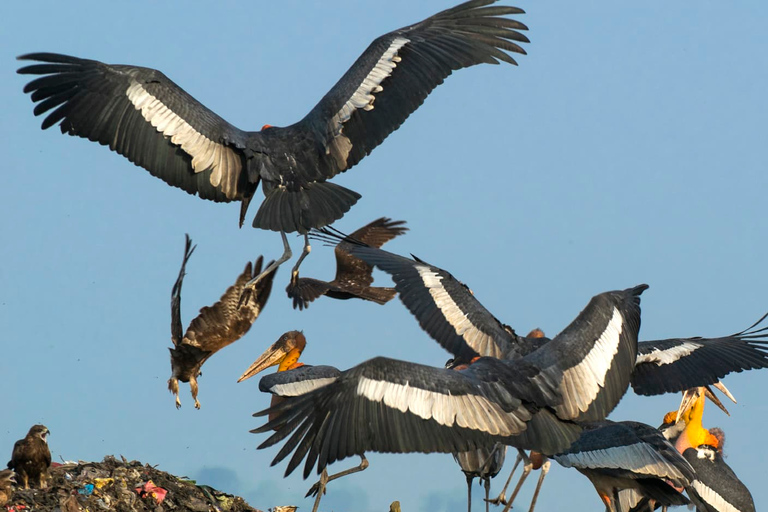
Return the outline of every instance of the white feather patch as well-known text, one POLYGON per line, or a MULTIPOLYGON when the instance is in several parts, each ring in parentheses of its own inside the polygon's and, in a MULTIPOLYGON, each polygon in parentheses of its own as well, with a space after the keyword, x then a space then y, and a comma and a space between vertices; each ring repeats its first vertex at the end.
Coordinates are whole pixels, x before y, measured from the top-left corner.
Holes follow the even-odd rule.
POLYGON ((306 380, 282 384, 276 384, 269 389, 270 393, 279 396, 287 397, 292 396, 299 396, 307 393, 319 388, 323 387, 336 381, 337 377, 329 377, 327 378, 319 378, 310 380, 306 380))
POLYGON ((682 479, 687 480, 676 467, 650 446, 643 443, 637 443, 629 445, 609 447, 604 449, 556 455, 555 459, 561 464, 567 467, 573 467, 581 469, 603 469, 607 468, 628 470, 641 475, 646 475, 678 481, 682 479))
POLYGON ((237 194, 237 180, 242 169, 240 158, 228 147, 208 139, 142 87, 140 83, 134 80, 126 91, 127 97, 137 110, 141 111, 142 117, 160 132, 192 157, 192 166, 195 173, 211 170, 210 181, 211 185, 218 188, 229 198, 235 198, 237 194))
POLYGON ((727 501, 717 492, 703 483, 699 480, 694 480, 691 484, 693 488, 703 501, 719 512, 743 512, 738 509, 727 501))
POLYGON ((341 169, 346 169, 346 161, 352 146, 348 138, 343 135, 343 124, 351 118, 353 112, 360 109, 367 111, 373 110, 376 93, 383 91, 383 87, 379 84, 390 75, 401 59, 396 53, 411 40, 403 37, 396 37, 358 87, 335 115, 331 118, 329 125, 333 138, 326 149, 326 153, 332 155, 341 169))
POLYGON ((558 415, 567 418, 574 418, 581 412, 586 411, 597 395, 600 389, 604 387, 606 376, 614 357, 618 352, 623 323, 623 319, 619 311, 614 307, 612 316, 605 329, 582 361, 564 372, 561 384, 561 389, 563 396, 563 404, 557 407, 558 415))
POLYGON ((667 364, 671 364, 689 355, 703 346, 701 344, 692 342, 683 342, 682 344, 671 347, 665 350, 655 349, 646 354, 638 354, 636 364, 645 363, 654 363, 660 366, 667 364))
POLYGON ((361 377, 357 387, 357 394, 375 402, 383 402, 386 406, 404 412, 409 412, 426 420, 433 420, 442 425, 450 427, 456 426, 469 429, 482 431, 492 435, 510 436, 519 434, 525 430, 527 421, 532 417, 525 409, 517 409, 514 414, 505 412, 497 404, 477 395, 454 395, 425 390, 408 384, 403 385, 361 377))
POLYGON ((447 322, 453 327, 457 335, 462 337, 473 350, 482 356, 501 358, 502 352, 494 339, 474 326, 443 286, 441 282, 443 277, 426 265, 415 265, 414 268, 418 271, 423 283, 428 290, 438 308, 447 322))

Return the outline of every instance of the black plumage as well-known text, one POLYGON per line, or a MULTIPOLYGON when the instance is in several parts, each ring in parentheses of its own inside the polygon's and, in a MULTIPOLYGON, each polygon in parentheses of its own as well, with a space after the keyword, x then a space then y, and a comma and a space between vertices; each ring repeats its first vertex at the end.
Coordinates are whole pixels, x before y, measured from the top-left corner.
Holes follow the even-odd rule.
MULTIPOLYGON (((485 356, 514 359, 531 353, 551 340, 519 335, 485 308, 466 285, 459 281, 449 273, 416 257, 408 258, 379 249, 357 244, 350 249, 352 253, 391 275, 400 299, 430 336, 458 359, 465 361, 478 356, 485 356)), ((768 367, 768 327, 756 328, 766 319, 767 314, 745 330, 721 338, 704 338, 700 337, 642 341, 638 343, 638 354, 630 373, 630 381, 636 394, 651 395, 683 391, 689 388, 713 384, 729 373, 768 367)), ((316 233, 318 238, 326 240, 333 239, 334 234, 327 230, 316 233)))
POLYGON ((688 504, 688 500, 668 483, 669 482, 680 488, 687 486, 694 478, 694 470, 657 429, 642 423, 630 421, 615 422, 603 421, 586 426, 579 439, 565 451, 554 456, 555 460, 565 467, 573 467, 589 478, 609 511, 618 511, 619 491, 623 489, 634 489, 641 495, 664 506, 688 504))
POLYGON ((638 346, 638 360, 632 376, 631 385, 636 393, 642 395, 651 395, 681 391, 692 388, 713 384, 730 373, 768 367, 768 326, 757 328, 768 316, 764 315, 756 322, 746 329, 728 336, 716 338, 682 338, 640 342, 638 346))
POLYGON ((107 146, 171 185, 206 199, 220 202, 241 201, 240 224, 260 182, 265 196, 254 218, 253 227, 282 232, 285 251, 276 264, 286 261, 291 255, 285 232, 307 233, 310 228, 325 226, 342 217, 361 196, 355 192, 327 180, 357 164, 419 107, 429 93, 455 70, 479 64, 516 63, 511 54, 525 54, 519 43, 526 43, 525 25, 506 16, 524 13, 519 8, 491 5, 495 0, 472 0, 376 38, 324 97, 301 121, 286 127, 265 126, 261 131, 244 131, 226 122, 157 70, 129 65, 115 65, 53 53, 30 53, 18 59, 38 62, 18 69, 19 74, 40 75, 23 88, 35 103, 34 115, 45 115, 43 130, 59 123, 62 133, 83 137, 107 146))
MULTIPOLYGON (((636 342, 640 316, 639 297, 645 285, 618 292, 607 292, 594 298, 576 320, 538 354, 514 360, 481 358, 462 371, 437 368, 379 357, 343 372, 336 381, 306 394, 286 399, 272 408, 256 414, 275 418, 253 432, 277 431, 259 447, 273 445, 288 438, 273 462, 278 463, 294 451, 285 473, 291 473, 305 458, 304 475, 308 475, 314 465, 321 471, 330 463, 352 455, 361 455, 368 451, 393 452, 461 452, 498 442, 551 454, 565 449, 579 435, 581 428, 573 421, 584 412, 561 407, 576 389, 594 390, 594 382, 581 376, 569 355, 583 345, 595 345, 595 340, 606 342, 621 353, 628 351, 631 361, 636 357, 636 342)), ((605 400, 621 397, 622 391, 598 395, 596 411, 610 410, 614 406, 605 400)), ((600 348, 593 355, 591 364, 609 365, 615 356, 600 348)))
POLYGON ((201 374, 201 366, 216 352, 238 340, 247 333, 265 306, 269 297, 276 269, 272 271, 258 283, 253 292, 254 300, 240 304, 241 295, 248 281, 261 271, 263 259, 260 255, 254 264, 248 263, 233 285, 228 288, 217 302, 210 306, 203 307, 184 333, 181 320, 181 291, 187 263, 196 247, 191 245, 191 239, 186 235, 183 261, 176 281, 172 289, 171 302, 171 338, 174 345, 170 350, 172 375, 168 381, 168 388, 175 396, 177 409, 180 405, 178 381, 189 382, 192 395, 195 402, 195 408, 199 409, 197 377, 201 374))
POLYGON ((334 279, 329 282, 299 276, 298 272, 293 273, 286 292, 293 301, 293 307, 302 310, 311 302, 323 295, 336 299, 344 299, 358 298, 383 304, 395 297, 396 293, 393 287, 373 287, 373 267, 368 263, 350 254, 351 239, 357 240, 373 247, 381 247, 384 243, 406 232, 405 221, 393 221, 388 218, 382 217, 358 229, 337 243, 334 249, 336 264, 336 274, 334 279))
POLYGON ((695 504, 698 512, 755 512, 755 506, 754 501, 749 490, 725 461, 722 454, 722 447, 716 448, 704 445, 695 448, 687 448, 682 455, 692 466, 696 475, 689 488, 691 499, 695 504))

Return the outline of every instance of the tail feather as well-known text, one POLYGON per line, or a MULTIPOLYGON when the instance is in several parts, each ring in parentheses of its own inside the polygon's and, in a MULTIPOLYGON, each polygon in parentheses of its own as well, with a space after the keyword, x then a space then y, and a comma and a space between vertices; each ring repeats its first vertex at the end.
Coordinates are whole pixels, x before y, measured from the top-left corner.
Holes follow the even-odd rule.
POLYGON ((277 231, 307 233, 311 228, 319 228, 328 225, 341 218, 357 201, 362 196, 351 190, 329 182, 313 182, 295 191, 291 191, 283 187, 277 187, 270 191, 261 205, 253 222, 253 227, 268 230, 277 231))

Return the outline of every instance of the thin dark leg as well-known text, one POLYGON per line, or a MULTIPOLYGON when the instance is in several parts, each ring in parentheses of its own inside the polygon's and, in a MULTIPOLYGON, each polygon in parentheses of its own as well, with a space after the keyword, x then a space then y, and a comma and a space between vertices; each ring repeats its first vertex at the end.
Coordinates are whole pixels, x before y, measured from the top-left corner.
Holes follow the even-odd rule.
MULTIPOLYGON (((319 481, 310 488, 305 497, 314 496, 319 496, 321 494, 320 489, 324 494, 326 484, 332 481, 347 475, 363 471, 368 468, 369 464, 364 455, 360 455, 361 459, 360 465, 351 468, 329 476, 328 475, 326 470, 319 481)), ((318 497, 317 503, 319 503, 319 499, 318 497)))
POLYGON ((504 504, 506 506, 507 502, 505 494, 519 464, 523 458, 519 449, 518 454, 512 470, 502 490, 498 496, 494 499, 489 502, 496 505, 504 504))

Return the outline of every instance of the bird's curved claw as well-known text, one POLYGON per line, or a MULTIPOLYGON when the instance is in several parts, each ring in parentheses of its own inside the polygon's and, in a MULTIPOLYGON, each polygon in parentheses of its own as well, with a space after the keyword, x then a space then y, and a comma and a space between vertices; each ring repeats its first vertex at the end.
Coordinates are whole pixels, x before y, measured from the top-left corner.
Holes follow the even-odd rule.
POLYGON ((500 505, 507 505, 507 501, 505 495, 501 495, 497 497, 492 499, 484 499, 485 502, 495 505, 499 506, 500 505))

